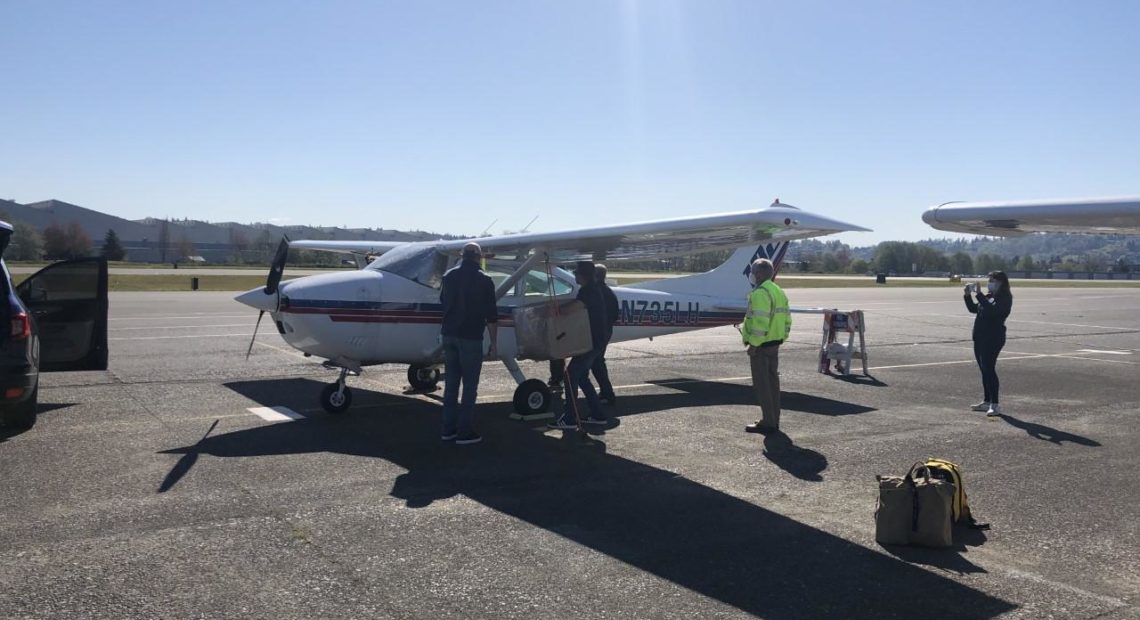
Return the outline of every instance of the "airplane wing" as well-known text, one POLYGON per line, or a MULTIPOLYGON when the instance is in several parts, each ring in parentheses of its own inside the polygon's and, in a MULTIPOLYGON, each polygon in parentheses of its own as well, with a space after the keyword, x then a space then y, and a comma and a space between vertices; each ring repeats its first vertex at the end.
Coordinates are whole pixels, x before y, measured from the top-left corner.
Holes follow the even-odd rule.
POLYGON ((1102 198, 1003 202, 967 202, 947 203, 930 208, 922 215, 924 222, 939 230, 999 236, 1019 236, 1033 232, 1058 232, 1120 234, 1140 234, 1140 197, 1121 197, 1117 198, 1102 198))
POLYGON ((343 241, 321 240, 298 240, 289 242, 289 247, 297 249, 323 251, 343 253, 380 255, 399 246, 407 244, 409 242, 387 241, 343 241))
POLYGON ((560 262, 601 257, 608 261, 652 259, 730 249, 767 240, 782 241, 807 238, 848 231, 864 231, 868 229, 817 215, 777 202, 765 209, 595 227, 547 233, 529 233, 440 242, 435 246, 443 252, 459 252, 468 241, 477 241, 484 250, 499 255, 524 255, 534 249, 543 249, 560 262))

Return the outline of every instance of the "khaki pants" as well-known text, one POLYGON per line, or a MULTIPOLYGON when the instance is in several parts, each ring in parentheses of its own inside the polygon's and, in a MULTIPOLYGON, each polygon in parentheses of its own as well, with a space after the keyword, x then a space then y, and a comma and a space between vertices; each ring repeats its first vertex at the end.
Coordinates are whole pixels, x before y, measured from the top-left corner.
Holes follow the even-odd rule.
POLYGON ((759 422, 760 426, 778 429, 780 420, 780 384, 778 370, 778 359, 779 345, 755 349, 754 354, 750 356, 750 361, 753 384, 757 400, 762 410, 762 418, 759 422))

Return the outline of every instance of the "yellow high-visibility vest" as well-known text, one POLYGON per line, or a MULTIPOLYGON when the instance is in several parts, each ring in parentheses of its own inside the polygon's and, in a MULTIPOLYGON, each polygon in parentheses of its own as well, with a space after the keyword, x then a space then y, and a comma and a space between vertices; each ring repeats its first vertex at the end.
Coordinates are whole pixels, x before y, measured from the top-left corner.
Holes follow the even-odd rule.
POLYGON ((756 346, 769 342, 786 340, 792 326, 788 300, 782 289, 771 280, 767 280, 752 290, 749 296, 749 308, 743 324, 742 335, 745 344, 756 346))

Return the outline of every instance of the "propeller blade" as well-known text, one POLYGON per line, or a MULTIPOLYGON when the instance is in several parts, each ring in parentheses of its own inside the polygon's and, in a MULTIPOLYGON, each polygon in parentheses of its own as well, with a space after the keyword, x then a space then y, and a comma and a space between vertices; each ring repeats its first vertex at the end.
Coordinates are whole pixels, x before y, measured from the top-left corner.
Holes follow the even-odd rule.
POLYGON ((259 311, 258 319, 255 325, 255 330, 251 339, 249 346, 247 350, 246 361, 249 358, 254 344, 259 327, 261 321, 265 311, 259 311))
POLYGON ((277 248, 266 280, 265 293, 271 295, 277 292, 287 260, 289 247, 289 240, 287 236, 283 236, 277 248))

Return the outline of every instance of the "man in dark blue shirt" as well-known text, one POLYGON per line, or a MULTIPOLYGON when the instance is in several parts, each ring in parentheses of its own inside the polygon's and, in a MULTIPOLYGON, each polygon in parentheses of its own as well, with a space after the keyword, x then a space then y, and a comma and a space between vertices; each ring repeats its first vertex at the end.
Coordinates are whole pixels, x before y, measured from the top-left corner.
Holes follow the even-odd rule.
POLYGON ((483 357, 483 330, 488 329, 491 339, 487 358, 497 358, 497 330, 498 316, 494 283, 480 268, 481 247, 472 241, 464 247, 461 263, 447 272, 443 278, 440 297, 443 308, 443 320, 441 334, 445 363, 445 387, 444 392, 442 440, 465 444, 478 443, 482 438, 474 431, 474 410, 483 357), (458 403, 460 384, 462 382, 462 403, 458 403))
POLYGON ((618 319, 620 311, 619 302, 615 293, 606 283, 607 269, 604 264, 595 264, 595 270, 597 285, 602 293, 605 304, 605 328, 606 332, 605 343, 599 351, 592 365, 591 370, 594 378, 597 382, 600 399, 606 401, 612 405, 616 402, 616 395, 609 377, 605 356, 609 341, 612 339, 614 326, 618 319))
MULTIPOLYGON (((603 410, 596 391, 589 379, 589 372, 599 352, 605 347, 608 337, 605 303, 604 297, 596 281, 594 264, 590 261, 579 261, 574 272, 577 283, 581 286, 576 298, 586 306, 591 335, 592 350, 572 358, 568 366, 569 383, 566 387, 566 399, 574 411, 580 412, 577 401, 577 393, 580 386, 589 406, 590 415, 582 421, 587 424, 604 425, 609 422, 603 410)), ((549 426, 565 430, 577 428, 569 412, 564 412, 563 416, 549 426)))

